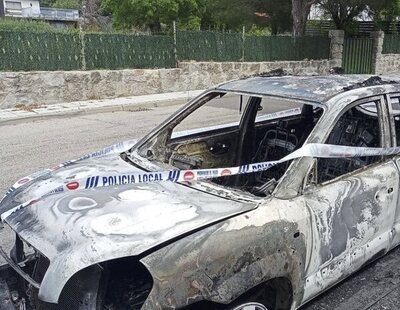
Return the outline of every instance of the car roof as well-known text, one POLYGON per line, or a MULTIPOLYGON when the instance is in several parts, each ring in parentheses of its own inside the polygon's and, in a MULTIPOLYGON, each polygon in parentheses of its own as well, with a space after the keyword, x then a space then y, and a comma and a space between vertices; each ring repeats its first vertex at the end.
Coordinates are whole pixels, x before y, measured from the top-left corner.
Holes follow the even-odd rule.
MULTIPOLYGON (((377 83, 369 85, 361 85, 369 79, 374 79, 379 81, 379 77, 369 75, 333 75, 315 76, 310 75, 306 76, 256 76, 232 81, 219 85, 216 89, 222 91, 245 93, 264 96, 270 96, 286 98, 307 101, 318 103, 324 103, 334 96, 344 92, 353 87, 357 88, 369 86, 378 85, 377 83)), ((400 81, 399 77, 395 76, 380 77, 383 81, 382 84, 391 84, 400 81)))

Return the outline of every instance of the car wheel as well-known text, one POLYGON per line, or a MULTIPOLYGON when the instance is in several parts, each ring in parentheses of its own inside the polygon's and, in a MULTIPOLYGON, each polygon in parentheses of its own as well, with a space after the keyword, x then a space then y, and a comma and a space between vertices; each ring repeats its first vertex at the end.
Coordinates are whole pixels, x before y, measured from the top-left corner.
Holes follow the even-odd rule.
POLYGON ((242 304, 235 307, 231 310, 267 310, 269 309, 265 306, 259 303, 255 302, 248 302, 243 304, 242 304))

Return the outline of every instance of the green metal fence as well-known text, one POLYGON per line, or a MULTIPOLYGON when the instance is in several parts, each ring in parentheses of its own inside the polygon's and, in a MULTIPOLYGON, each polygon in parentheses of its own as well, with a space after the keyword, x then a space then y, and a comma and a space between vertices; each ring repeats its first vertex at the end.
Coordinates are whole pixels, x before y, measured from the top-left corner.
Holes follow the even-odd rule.
POLYGON ((385 34, 383 46, 383 54, 387 54, 391 53, 396 54, 400 54, 400 35, 396 34, 385 34))
POLYGON ((238 33, 224 33, 205 31, 184 31, 186 32, 177 31, 177 51, 179 60, 184 61, 184 60, 207 61, 240 61, 242 58, 242 50, 243 46, 242 41, 242 35, 238 33))
POLYGON ((80 42, 78 34, 54 33, 19 31, 0 31, 0 70, 5 71, 12 71, 59 70, 76 70, 81 68, 80 49, 80 42))
POLYGON ((175 47, 173 35, 152 35, 96 34, 47 32, 15 31, 0 31, 0 70, 20 71, 47 70, 79 70, 139 68, 168 68, 175 67, 177 61, 266 61, 316 59, 329 59, 330 39, 326 37, 306 37, 294 40, 290 37, 280 36, 267 37, 263 36, 246 36, 236 33, 177 31, 177 39, 175 47))
POLYGON ((328 59, 330 55, 330 39, 327 37, 303 37, 295 40, 291 37, 285 36, 246 36, 244 44, 244 61, 263 61, 294 60, 315 59, 313 60, 322 59, 328 59))
POLYGON ((343 59, 343 67, 346 73, 353 74, 372 74, 373 43, 373 38, 346 38, 344 42, 343 59))
POLYGON ((90 70, 97 69, 112 69, 135 68, 168 68, 176 66, 175 62, 173 41, 173 37, 169 36, 142 36, 114 34, 86 34, 84 37, 84 46, 86 65, 86 69, 90 70))

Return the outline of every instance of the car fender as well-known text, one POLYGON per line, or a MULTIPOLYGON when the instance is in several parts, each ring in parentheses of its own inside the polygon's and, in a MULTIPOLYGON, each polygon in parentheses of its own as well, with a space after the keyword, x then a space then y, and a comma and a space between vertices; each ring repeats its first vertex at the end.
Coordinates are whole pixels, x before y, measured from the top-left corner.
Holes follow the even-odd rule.
POLYGON ((303 279, 307 256, 306 240, 310 234, 307 225, 309 217, 308 211, 303 206, 300 198, 293 201, 284 201, 272 199, 267 203, 259 208, 217 224, 195 233, 149 255, 141 260, 153 276, 154 283, 153 288, 145 304, 143 309, 177 308, 186 306, 202 300, 206 300, 223 304, 228 304, 247 291, 256 286, 269 280, 283 277, 289 279, 293 288, 293 298, 295 305, 300 303, 304 293, 303 279), (286 216, 286 212, 292 212, 292 216, 286 216))

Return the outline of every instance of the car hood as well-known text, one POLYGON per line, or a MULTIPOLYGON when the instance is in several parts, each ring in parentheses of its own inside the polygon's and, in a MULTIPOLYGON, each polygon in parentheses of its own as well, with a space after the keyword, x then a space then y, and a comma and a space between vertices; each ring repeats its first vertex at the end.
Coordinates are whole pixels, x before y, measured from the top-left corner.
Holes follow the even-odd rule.
MULTIPOLYGON (((50 260, 50 266, 43 280, 39 293, 40 297, 49 302, 56 302, 63 286, 73 274, 86 267, 104 261, 129 256, 139 255, 155 247, 211 224, 255 208, 255 204, 233 201, 191 188, 182 184, 164 182, 114 186, 65 192, 43 197, 33 204, 12 213, 5 220, 20 236, 50 260)), ((119 154, 112 154, 99 158, 91 158, 79 161, 55 171, 48 172, 19 188, 4 198, 0 205, 0 214, 16 207, 21 203, 45 194, 48 189, 64 184, 66 180, 102 173, 118 174, 128 170, 140 172, 140 168, 135 168, 120 158, 119 154)))

